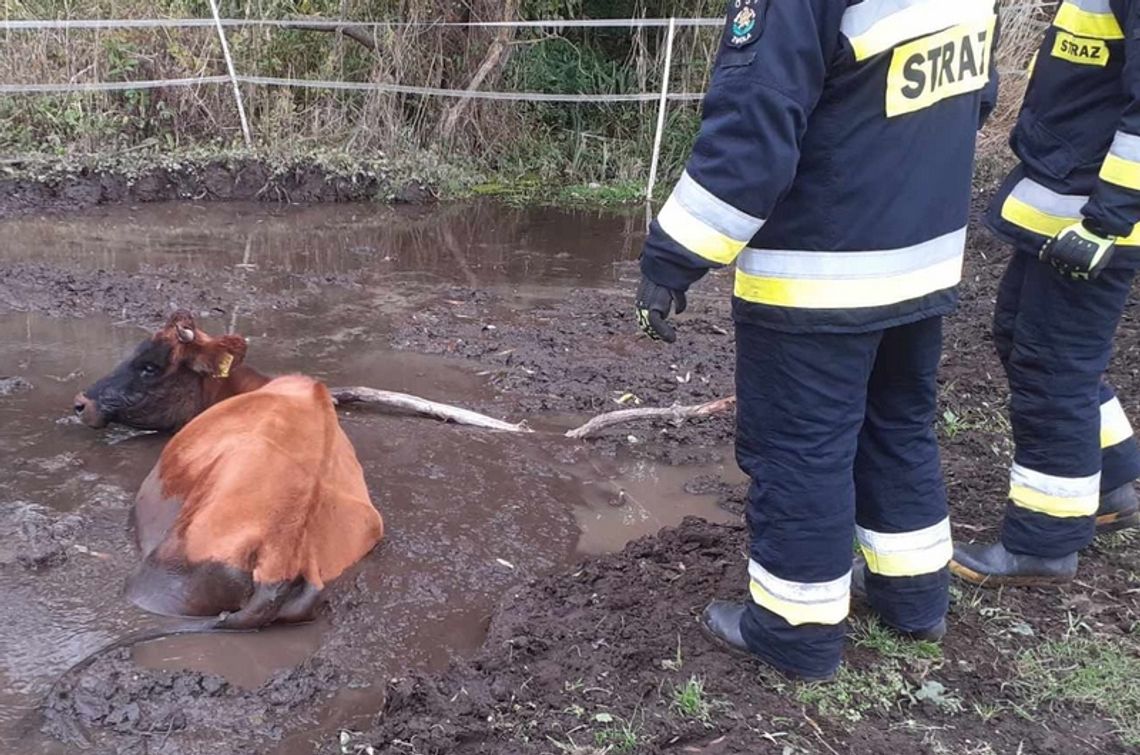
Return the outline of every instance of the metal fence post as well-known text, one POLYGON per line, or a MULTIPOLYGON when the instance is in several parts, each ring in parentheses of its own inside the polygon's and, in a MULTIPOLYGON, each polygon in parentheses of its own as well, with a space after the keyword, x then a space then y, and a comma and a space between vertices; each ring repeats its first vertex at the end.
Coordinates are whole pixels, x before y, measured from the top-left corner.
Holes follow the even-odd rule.
POLYGON ((672 55, 675 31, 675 18, 671 17, 669 22, 666 45, 664 70, 662 76, 662 82, 651 163, 650 173, 646 190, 646 199, 647 217, 649 216, 657 174, 662 137, 668 98, 670 79, 672 55))
POLYGON ((233 90, 235 100, 238 110, 245 142, 247 148, 252 147, 252 139, 243 99, 225 32, 221 20, 217 0, 209 0, 213 16, 233 90))

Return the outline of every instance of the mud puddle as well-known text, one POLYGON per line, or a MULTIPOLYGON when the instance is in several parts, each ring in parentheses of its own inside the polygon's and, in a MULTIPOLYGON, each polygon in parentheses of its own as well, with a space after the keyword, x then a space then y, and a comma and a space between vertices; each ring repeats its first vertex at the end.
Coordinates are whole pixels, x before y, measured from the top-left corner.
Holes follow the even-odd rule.
MULTIPOLYGON (((0 629, 0 741, 16 741, 17 724, 61 672, 94 648, 134 630, 162 624, 124 601, 119 590, 135 559, 124 524, 133 494, 162 449, 163 436, 83 428, 67 415, 73 394, 110 370, 153 326, 153 317, 188 290, 204 292, 196 308, 202 327, 212 332, 237 331, 250 338, 249 364, 271 374, 304 372, 336 385, 366 385, 415 393, 517 420, 524 414, 493 386, 493 376, 472 361, 391 349, 392 333, 430 301, 447 303, 447 285, 492 288, 514 297, 519 311, 567 286, 612 287, 623 238, 633 238, 640 220, 488 209, 484 206, 430 213, 367 207, 288 209, 180 205, 125 209, 72 219, 4 223, 12 245, 2 265, 38 265, 36 274, 0 289, 0 377, 18 374, 28 385, 0 398, 0 530, 0 591, 15 618, 0 629), (50 270, 67 268, 68 312, 47 304, 60 294, 50 270), (184 288, 164 289, 173 269, 184 288), (100 289, 86 290, 83 283, 101 275, 100 289)), ((133 662, 160 676, 134 674, 131 659, 102 661, 84 673, 90 693, 108 700, 83 713, 90 729, 180 731, 156 752, 216 752, 220 735, 239 727, 227 746, 307 752, 313 737, 328 739, 336 727, 380 708, 386 679, 411 669, 438 669, 480 647, 494 607, 509 588, 677 522, 691 512, 724 522, 714 498, 683 493, 686 478, 732 468, 730 454, 714 466, 674 469, 622 454, 597 460, 588 446, 571 444, 552 433, 505 436, 354 408, 340 412, 389 531, 385 542, 339 585, 327 616, 309 626, 244 635, 174 637, 134 648, 133 662), (184 680, 195 680, 202 693, 192 701, 177 691, 184 680)), ((534 425, 546 429, 567 420, 537 416, 534 425)))

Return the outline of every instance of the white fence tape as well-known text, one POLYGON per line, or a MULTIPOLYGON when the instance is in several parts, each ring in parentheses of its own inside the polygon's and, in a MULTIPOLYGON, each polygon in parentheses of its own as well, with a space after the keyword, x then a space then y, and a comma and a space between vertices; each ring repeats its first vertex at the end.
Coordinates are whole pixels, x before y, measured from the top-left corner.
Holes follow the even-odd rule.
MULTIPOLYGON (((606 103, 655 101, 661 96, 656 93, 594 94, 563 94, 532 92, 510 92, 422 87, 385 83, 330 81, 253 76, 238 76, 239 81, 250 84, 301 88, 383 92, 459 98, 545 102, 584 103, 606 103)), ((682 101, 700 101, 704 93, 670 93, 668 99, 682 101)))
MULTIPOLYGON (((492 28, 507 27, 530 28, 633 28, 668 27, 670 20, 666 18, 640 19, 568 19, 460 22, 430 21, 366 21, 314 19, 219 19, 223 27, 257 27, 261 26, 308 29, 335 29, 346 26, 378 29, 403 28, 492 28)), ((197 28, 214 26, 213 19, 193 18, 173 18, 169 19, 58 19, 0 20, 0 31, 73 30, 108 30, 162 28, 197 28)), ((722 27, 725 22, 723 17, 676 19, 676 27, 722 27)))
POLYGON ((167 87, 181 87, 205 84, 224 84, 230 81, 229 76, 207 76, 202 77, 122 82, 71 82, 51 84, 0 84, 0 94, 55 93, 95 92, 157 89, 167 87))

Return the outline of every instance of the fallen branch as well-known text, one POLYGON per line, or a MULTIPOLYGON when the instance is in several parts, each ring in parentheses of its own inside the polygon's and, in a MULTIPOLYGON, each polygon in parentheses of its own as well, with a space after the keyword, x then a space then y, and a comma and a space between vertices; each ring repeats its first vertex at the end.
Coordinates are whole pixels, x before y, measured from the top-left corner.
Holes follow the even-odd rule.
MULTIPOLYGON (((374 35, 364 27, 346 23, 333 26, 295 24, 291 27, 297 30, 339 34, 356 42, 373 52, 377 52, 377 45, 374 35)), ((313 19, 323 21, 326 19, 313 19)))
POLYGON ((432 401, 407 394, 380 390, 364 387, 342 387, 329 389, 338 405, 360 403, 408 412, 459 424, 507 432, 534 432, 524 423, 513 424, 469 410, 432 401))
POLYGON ((730 396, 703 404, 686 406, 675 405, 667 408, 640 408, 620 410, 598 415, 579 427, 565 432, 566 437, 574 439, 586 438, 597 434, 604 429, 634 421, 653 420, 666 420, 677 426, 687 420, 707 417, 728 412, 735 408, 736 396, 730 396))

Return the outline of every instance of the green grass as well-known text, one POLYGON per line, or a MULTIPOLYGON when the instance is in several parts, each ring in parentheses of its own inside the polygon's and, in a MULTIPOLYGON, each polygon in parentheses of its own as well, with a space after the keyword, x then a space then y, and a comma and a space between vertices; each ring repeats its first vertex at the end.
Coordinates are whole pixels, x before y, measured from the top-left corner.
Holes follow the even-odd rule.
POLYGON ((855 617, 850 622, 852 640, 856 646, 872 650, 887 658, 918 662, 938 660, 942 658, 941 646, 937 643, 904 639, 891 632, 875 618, 861 618, 855 617))
POLYGON ((1124 744, 1130 747, 1140 747, 1140 659, 1136 654, 1136 648, 1126 643, 1105 638, 1072 637, 1063 641, 1048 641, 1019 654, 1016 662, 1018 676, 1012 683, 1025 699, 1023 707, 1031 709, 1056 704, 1071 704, 1092 706, 1100 713, 1113 721, 1124 744))
POLYGON ((594 734, 594 743, 606 753, 625 753, 632 752, 639 743, 639 733, 630 722, 614 718, 606 714, 599 714, 594 720, 608 724, 602 729, 596 730, 594 734))
POLYGON ((711 706, 706 697, 703 681, 696 676, 691 676, 687 682, 680 686, 674 688, 673 693, 672 708, 685 717, 707 723, 711 717, 711 706))
POLYGON ((793 690, 793 697, 801 703, 815 706, 821 715, 854 723, 860 721, 870 712, 887 713, 901 706, 902 702, 909 699, 908 685, 901 672, 898 662, 892 659, 879 664, 875 668, 864 671, 845 667, 841 668, 835 680, 827 683, 797 684, 793 690))

